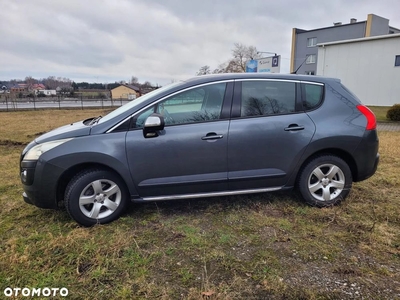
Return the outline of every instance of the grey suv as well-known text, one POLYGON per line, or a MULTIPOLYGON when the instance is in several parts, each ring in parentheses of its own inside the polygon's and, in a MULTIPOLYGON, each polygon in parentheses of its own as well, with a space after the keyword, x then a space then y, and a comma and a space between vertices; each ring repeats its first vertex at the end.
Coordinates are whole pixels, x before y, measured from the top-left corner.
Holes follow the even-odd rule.
POLYGON ((73 219, 85 226, 112 221, 119 217, 130 201, 145 202, 149 201, 235 195, 291 189, 297 186, 306 203, 319 207, 335 205, 348 195, 353 182, 364 180, 375 173, 379 159, 375 115, 336 79, 313 76, 261 74, 223 74, 197 77, 163 87, 132 101, 103 117, 92 118, 56 129, 37 138, 24 149, 21 156, 21 178, 24 190, 23 197, 26 202, 42 208, 57 208, 62 202, 73 219))

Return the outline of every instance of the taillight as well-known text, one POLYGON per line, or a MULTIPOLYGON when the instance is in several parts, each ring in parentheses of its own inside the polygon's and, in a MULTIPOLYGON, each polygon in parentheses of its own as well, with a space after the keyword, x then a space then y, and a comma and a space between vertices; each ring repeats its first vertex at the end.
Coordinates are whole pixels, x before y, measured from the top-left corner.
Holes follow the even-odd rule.
POLYGON ((367 121, 366 130, 371 130, 376 129, 376 118, 373 112, 367 107, 363 105, 357 105, 357 109, 366 117, 367 121))

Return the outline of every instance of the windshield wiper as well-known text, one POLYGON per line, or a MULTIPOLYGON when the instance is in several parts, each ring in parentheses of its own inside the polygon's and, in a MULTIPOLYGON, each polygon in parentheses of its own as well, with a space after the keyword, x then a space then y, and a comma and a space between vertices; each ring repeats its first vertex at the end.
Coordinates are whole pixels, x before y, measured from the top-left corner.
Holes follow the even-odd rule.
POLYGON ((94 124, 98 122, 102 117, 101 114, 100 116, 93 118, 89 124, 89 126, 94 124))

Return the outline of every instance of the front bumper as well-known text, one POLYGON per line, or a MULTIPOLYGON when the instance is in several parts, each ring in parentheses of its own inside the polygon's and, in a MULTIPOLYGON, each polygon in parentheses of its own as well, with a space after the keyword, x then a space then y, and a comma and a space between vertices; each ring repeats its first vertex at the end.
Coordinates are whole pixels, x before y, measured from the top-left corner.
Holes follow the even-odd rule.
POLYGON ((33 205, 34 204, 30 199, 26 193, 27 192, 23 192, 22 196, 24 201, 29 204, 33 205))
POLYGON ((57 195, 57 186, 60 178, 64 171, 64 170, 47 162, 41 161, 35 162, 35 164, 31 161, 21 161, 21 181, 23 185, 23 198, 26 203, 34 205, 41 208, 45 208, 54 209, 58 208, 57 195))

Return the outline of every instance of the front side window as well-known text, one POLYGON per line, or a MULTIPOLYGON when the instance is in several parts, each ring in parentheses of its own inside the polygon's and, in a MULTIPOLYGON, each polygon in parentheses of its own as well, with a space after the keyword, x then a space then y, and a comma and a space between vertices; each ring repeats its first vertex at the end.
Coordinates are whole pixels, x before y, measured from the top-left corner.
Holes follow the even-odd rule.
POLYGON ((132 128, 142 128, 147 117, 153 113, 159 113, 164 117, 165 125, 185 124, 192 123, 210 121, 220 119, 222 105, 225 93, 226 83, 218 83, 216 84, 206 85, 181 92, 170 97, 150 107, 138 115, 134 117, 132 128))
POLYGON ((296 87, 294 82, 274 81, 243 81, 242 86, 241 113, 241 117, 259 116, 281 114, 290 113, 295 111, 295 97, 296 93, 295 91, 296 87))
POLYGON ((308 38, 307 41, 307 47, 315 47, 317 43, 317 38, 315 37, 311 38, 308 38))
POLYGON ((103 123, 127 111, 132 109, 136 106, 139 106, 150 98, 157 95, 162 93, 167 90, 178 86, 182 84, 182 82, 175 82, 158 89, 152 91, 140 97, 125 104, 114 110, 102 118, 100 119, 98 123, 103 123))
POLYGON ((308 55, 306 60, 306 64, 311 64, 316 63, 316 55, 314 54, 310 54, 312 55, 308 55))

